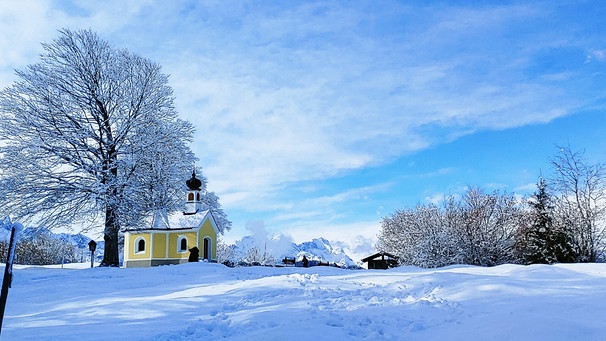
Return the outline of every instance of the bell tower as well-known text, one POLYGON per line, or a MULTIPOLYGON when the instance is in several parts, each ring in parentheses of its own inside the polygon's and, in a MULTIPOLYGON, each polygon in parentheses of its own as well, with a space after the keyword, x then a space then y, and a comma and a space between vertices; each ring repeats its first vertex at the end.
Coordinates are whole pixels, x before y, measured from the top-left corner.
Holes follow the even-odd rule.
POLYGON ((201 180, 196 178, 195 168, 192 173, 192 177, 185 182, 188 188, 186 201, 184 214, 188 215, 195 214, 202 209, 201 194, 201 188, 202 184, 201 180))

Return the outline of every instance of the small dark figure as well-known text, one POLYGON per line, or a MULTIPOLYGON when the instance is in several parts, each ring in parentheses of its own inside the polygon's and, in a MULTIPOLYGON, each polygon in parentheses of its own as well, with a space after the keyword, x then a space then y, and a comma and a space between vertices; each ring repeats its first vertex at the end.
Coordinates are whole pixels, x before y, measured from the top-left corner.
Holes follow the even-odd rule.
POLYGON ((308 266, 308 260, 304 254, 303 258, 302 263, 303 261, 303 267, 307 268, 308 266))
POLYGON ((189 248, 190 254, 188 260, 190 262, 198 262, 199 260, 199 249, 195 246, 190 249, 189 248))

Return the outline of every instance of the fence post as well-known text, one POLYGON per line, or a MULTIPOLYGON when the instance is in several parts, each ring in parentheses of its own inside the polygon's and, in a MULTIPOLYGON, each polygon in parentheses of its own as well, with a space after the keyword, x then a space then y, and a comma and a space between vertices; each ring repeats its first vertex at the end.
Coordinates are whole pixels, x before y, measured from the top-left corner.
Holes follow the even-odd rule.
POLYGON ((15 254, 16 245, 17 239, 19 233, 24 227, 19 223, 13 223, 12 226, 11 234, 8 253, 5 268, 1 291, 0 298, 0 332, 1 334, 2 325, 5 309, 8 294, 8 290, 11 286, 12 278, 12 267, 15 254))

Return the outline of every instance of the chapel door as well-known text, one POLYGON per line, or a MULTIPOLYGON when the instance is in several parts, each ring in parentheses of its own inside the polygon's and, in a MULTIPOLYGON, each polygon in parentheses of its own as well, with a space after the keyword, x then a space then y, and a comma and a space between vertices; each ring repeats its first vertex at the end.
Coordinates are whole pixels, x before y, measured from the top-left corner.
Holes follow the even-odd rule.
POLYGON ((208 238, 204 238, 204 242, 203 251, 204 251, 203 255, 203 259, 205 259, 210 260, 209 252, 210 254, 209 246, 209 242, 208 238))

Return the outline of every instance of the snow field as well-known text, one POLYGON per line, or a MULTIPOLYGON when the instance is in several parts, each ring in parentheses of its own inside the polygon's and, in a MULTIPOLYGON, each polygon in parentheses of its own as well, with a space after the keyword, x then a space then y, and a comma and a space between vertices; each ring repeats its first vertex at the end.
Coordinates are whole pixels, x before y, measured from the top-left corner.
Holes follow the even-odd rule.
POLYGON ((530 266, 506 265, 490 268, 455 266, 437 269, 406 267, 384 271, 348 270, 326 267, 300 268, 289 267, 281 268, 257 267, 227 268, 218 264, 193 263, 184 265, 139 269, 100 268, 69 269, 15 266, 13 286, 10 291, 1 340, 185 340, 219 339, 240 340, 573 340, 601 340, 606 334, 606 323, 602 318, 606 310, 606 264, 542 265, 530 266))

